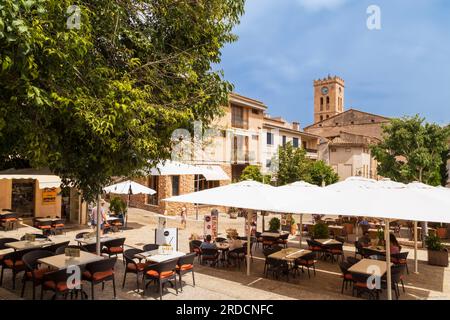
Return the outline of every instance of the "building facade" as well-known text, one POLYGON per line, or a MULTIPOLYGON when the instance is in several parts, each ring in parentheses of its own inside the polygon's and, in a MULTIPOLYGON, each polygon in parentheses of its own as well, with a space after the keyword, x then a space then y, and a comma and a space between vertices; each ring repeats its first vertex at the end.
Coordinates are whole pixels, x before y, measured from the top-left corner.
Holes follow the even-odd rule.
POLYGON ((345 83, 343 79, 329 76, 328 78, 317 80, 313 82, 314 92, 314 123, 303 130, 308 133, 323 137, 319 146, 318 158, 333 167, 338 174, 341 180, 343 180, 351 176, 360 176, 377 179, 377 163, 373 158, 370 151, 369 146, 381 140, 383 130, 382 126, 389 122, 389 118, 353 109, 345 110, 345 83))

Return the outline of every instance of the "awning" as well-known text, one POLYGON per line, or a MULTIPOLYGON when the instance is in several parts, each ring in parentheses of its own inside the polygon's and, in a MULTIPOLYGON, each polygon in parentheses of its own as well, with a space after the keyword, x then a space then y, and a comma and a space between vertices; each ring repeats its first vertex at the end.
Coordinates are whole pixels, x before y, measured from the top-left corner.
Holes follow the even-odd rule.
POLYGON ((216 165, 200 165, 198 166, 205 169, 205 171, 202 175, 204 176, 207 181, 216 181, 231 180, 230 178, 220 166, 216 165))
POLYGON ((60 188, 62 182, 59 176, 52 175, 48 169, 18 169, 20 170, 13 169, 9 169, 0 172, 0 179, 15 179, 20 180, 18 179, 27 180, 32 179, 38 181, 39 187, 40 189, 51 188, 60 188))

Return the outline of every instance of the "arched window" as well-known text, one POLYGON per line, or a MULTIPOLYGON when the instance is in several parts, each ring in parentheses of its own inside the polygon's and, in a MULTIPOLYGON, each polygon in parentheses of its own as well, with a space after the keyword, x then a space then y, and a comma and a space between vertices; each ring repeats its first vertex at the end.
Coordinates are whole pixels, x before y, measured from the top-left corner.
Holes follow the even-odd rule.
POLYGON ((323 108, 324 100, 322 96, 320 99, 320 111, 323 111, 323 108))
POLYGON ((323 121, 323 116, 320 116, 320 121, 323 121))

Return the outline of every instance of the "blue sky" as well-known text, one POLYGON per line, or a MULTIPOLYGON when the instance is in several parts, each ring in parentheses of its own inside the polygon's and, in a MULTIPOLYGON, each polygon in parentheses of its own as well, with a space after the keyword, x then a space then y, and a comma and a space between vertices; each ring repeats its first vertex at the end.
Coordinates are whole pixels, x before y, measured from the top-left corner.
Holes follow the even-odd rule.
POLYGON ((247 0, 246 12, 235 32, 240 37, 238 42, 225 46, 220 67, 224 70, 226 79, 234 83, 236 92, 266 102, 270 115, 279 115, 290 121, 300 120, 302 127, 312 123, 313 96, 312 81, 330 74, 342 77, 346 82, 346 109, 352 108, 392 117, 419 114, 431 122, 450 123, 450 1, 443 0, 247 0), (381 30, 370 31, 366 26, 368 5, 377 4, 381 9, 381 30))

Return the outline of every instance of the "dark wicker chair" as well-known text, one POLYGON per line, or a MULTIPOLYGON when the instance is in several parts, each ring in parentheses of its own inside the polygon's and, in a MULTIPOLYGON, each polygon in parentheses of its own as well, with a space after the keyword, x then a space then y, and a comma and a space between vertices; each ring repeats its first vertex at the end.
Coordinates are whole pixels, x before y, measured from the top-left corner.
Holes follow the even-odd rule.
POLYGON ((112 281, 113 287, 113 295, 116 299, 116 290, 114 272, 114 267, 117 260, 117 256, 113 258, 109 258, 99 261, 87 264, 83 273, 82 276, 83 279, 91 284, 91 299, 94 300, 94 285, 101 283, 102 285, 102 291, 104 290, 104 286, 106 281, 112 281))
POLYGON ((64 242, 52 245, 45 247, 46 252, 47 251, 50 251, 54 253, 56 253, 57 250, 62 247, 62 248, 66 248, 69 245, 70 241, 65 241, 67 242, 64 242))
POLYGON ((52 226, 52 233, 56 235, 56 234, 60 234, 64 233, 65 227, 65 220, 63 219, 60 219, 52 221, 51 228, 52 226))
POLYGON ((278 238, 273 237, 263 236, 262 239, 263 249, 278 244, 278 238))
MULTIPOLYGON (((9 248, 5 245, 8 243, 20 241, 14 238, 0 238, 0 250, 7 249, 9 248)), ((4 255, 0 255, 0 266, 1 266, 3 259, 4 255)))
POLYGON ((125 250, 123 255, 125 260, 126 266, 125 265, 124 277, 123 281, 122 288, 124 288, 127 274, 130 273, 136 274, 136 286, 137 284, 136 290, 139 290, 139 277, 143 272, 145 268, 146 264, 141 262, 142 259, 137 258, 136 255, 145 251, 138 249, 127 249, 129 250, 125 250))
POLYGON ((318 242, 311 239, 312 240, 306 240, 308 247, 309 250, 315 253, 317 258, 319 258, 325 251, 325 250, 322 245, 318 242))
POLYGON ((396 265, 404 265, 406 268, 407 274, 409 274, 408 263, 407 264, 408 251, 404 252, 403 252, 396 254, 391 254, 391 262, 395 264, 396 265))
POLYGON ((32 285, 32 297, 34 301, 36 297, 36 287, 42 284, 42 280, 45 273, 52 271, 47 267, 41 267, 38 261, 40 259, 52 256, 54 255, 54 252, 46 250, 35 250, 27 253, 21 258, 25 266, 25 271, 23 279, 23 284, 21 294, 22 299, 25 292, 26 283, 31 281, 32 285))
POLYGON ((353 279, 352 275, 348 270, 352 265, 351 263, 347 262, 340 262, 339 265, 340 271, 341 269, 342 274, 341 276, 343 280, 342 284, 341 293, 344 293, 344 287, 346 291, 348 286, 353 284, 353 279))
POLYGON ((200 247, 202 242, 199 240, 193 240, 189 242, 189 246, 191 254, 192 253, 196 253, 196 256, 199 262, 201 263, 201 251, 200 247))
POLYGON ((282 234, 277 241, 278 244, 284 246, 284 248, 287 248, 288 241, 289 235, 289 233, 284 233, 286 234, 282 234))
POLYGON ((336 261, 338 261, 339 257, 341 257, 341 261, 344 261, 345 256, 344 258, 343 244, 341 243, 339 244, 331 244, 326 246, 326 255, 330 257, 332 262, 334 262, 336 257, 336 261))
POLYGON ((143 246, 143 251, 146 252, 151 251, 158 250, 159 246, 158 244, 147 244, 143 246))
POLYGON ((82 233, 78 233, 75 237, 75 239, 82 239, 84 236, 85 235, 91 234, 91 232, 80 232, 82 233))
POLYGON ((211 266, 215 266, 218 264, 219 260, 219 252, 217 249, 209 248, 203 248, 205 249, 201 249, 201 263, 209 262, 211 266))
MULTIPOLYGON (((400 295, 399 284, 400 283, 402 284, 402 288, 403 292, 407 292, 405 290, 403 279, 404 274, 406 269, 406 265, 395 265, 391 267, 391 274, 392 288, 394 291, 396 295, 396 299, 398 300, 400 295)), ((387 284, 386 275, 384 275, 382 279, 382 287, 383 289, 387 289, 387 284)))
POLYGON ((233 261, 235 266, 237 266, 240 270, 241 266, 241 262, 242 260, 245 266, 246 264, 247 248, 245 247, 240 247, 242 248, 237 248, 228 252, 228 259, 229 261, 233 261))
POLYGON ((194 260, 197 254, 193 253, 189 253, 189 254, 179 258, 177 263, 176 272, 178 274, 179 278, 180 287, 181 291, 183 291, 182 278, 182 276, 188 273, 192 273, 193 286, 195 287, 194 265, 194 260))
MULTIPOLYGON (((34 236, 35 236, 36 239, 48 239, 48 235, 42 234, 30 234, 34 236)), ((23 235, 20 240, 23 241, 25 240, 26 236, 27 235, 23 235)))
POLYGON ((25 265, 23 262, 22 257, 27 253, 33 251, 33 249, 28 249, 30 250, 25 250, 15 251, 7 254, 3 256, 2 265, 2 267, 0 279, 0 286, 2 285, 4 272, 6 269, 10 269, 13 273, 12 278, 12 288, 15 289, 16 278, 17 274, 18 274, 25 271, 25 265))
POLYGON ((143 295, 145 295, 145 290, 153 281, 159 285, 159 290, 160 298, 162 301, 162 295, 163 289, 166 283, 170 283, 174 282, 176 293, 178 296, 177 277, 176 269, 178 261, 179 260, 175 259, 162 262, 157 264, 147 265, 144 270, 143 279, 143 295), (145 283, 146 278, 150 282, 145 283))
POLYGON ((356 294, 357 297, 360 297, 364 294, 368 294, 369 298, 370 299, 374 299, 379 300, 379 297, 380 289, 374 288, 369 288, 368 283, 368 279, 372 276, 365 274, 355 273, 351 273, 352 278, 353 282, 353 286, 352 295, 356 294))
POLYGON ((316 256, 314 252, 305 255, 295 260, 294 265, 294 267, 297 271, 300 267, 303 273, 305 267, 306 269, 307 267, 308 274, 309 279, 310 277, 310 268, 312 268, 315 276, 316 274, 315 266, 316 260, 315 261, 316 256))
POLYGON ((281 250, 282 250, 282 247, 278 246, 273 246, 275 247, 270 247, 263 249, 263 254, 266 259, 265 260, 264 270, 263 272, 266 276, 267 264, 267 257, 272 254, 281 250))
POLYGON ((96 243, 89 243, 91 244, 87 244, 79 246, 80 249, 81 247, 81 250, 91 253, 95 253, 97 252, 96 250, 97 248, 96 243))
MULTIPOLYGON (((125 238, 118 238, 116 239, 109 240, 104 242, 103 245, 102 253, 107 254, 108 254, 109 257, 114 256, 118 257, 119 254, 122 254, 123 257, 125 238)), ((125 259, 124 262, 125 264, 125 259)))
POLYGON ((81 299, 83 299, 83 285, 81 279, 75 279, 75 281, 71 283, 71 286, 69 286, 69 278, 73 275, 66 269, 60 270, 46 273, 43 275, 41 289, 41 297, 40 295, 41 301, 44 296, 44 292, 49 291, 54 293, 52 299, 56 299, 60 296, 64 297, 66 300, 69 293, 71 294, 80 292, 81 299))
POLYGON ((41 229, 44 235, 48 235, 52 233, 52 221, 44 221, 40 222, 38 221, 36 225, 36 228, 41 229))
POLYGON ((360 260, 361 262, 361 260, 350 256, 346 258, 347 263, 350 263, 348 264, 353 265, 359 262, 360 260))
POLYGON ((267 257, 266 260, 266 271, 265 275, 267 278, 269 274, 272 274, 273 278, 279 279, 280 276, 286 276, 287 281, 289 281, 289 272, 290 270, 287 261, 267 257))

